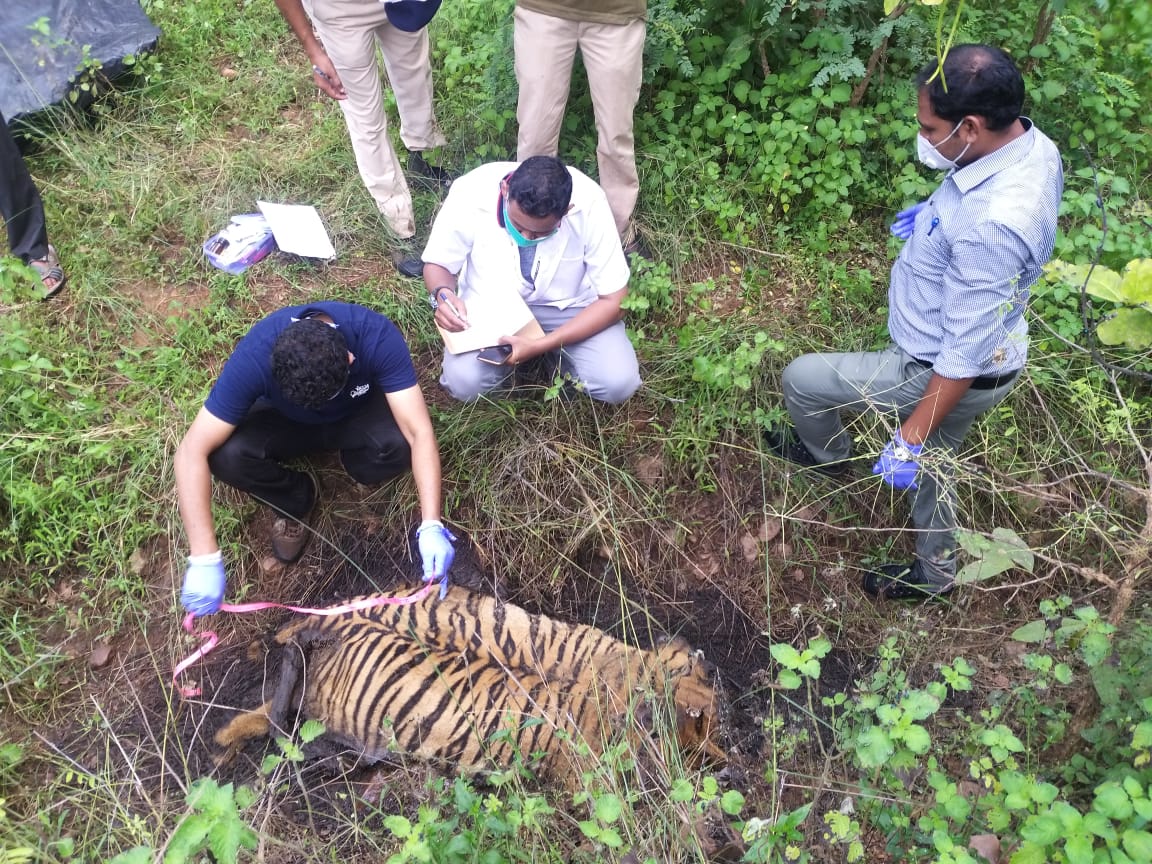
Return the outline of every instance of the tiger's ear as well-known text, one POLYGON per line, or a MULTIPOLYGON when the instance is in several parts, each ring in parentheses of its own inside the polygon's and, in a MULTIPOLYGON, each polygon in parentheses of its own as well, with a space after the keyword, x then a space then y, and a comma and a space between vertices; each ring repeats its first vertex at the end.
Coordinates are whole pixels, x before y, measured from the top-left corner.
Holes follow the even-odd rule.
POLYGON ((718 683, 719 673, 718 667, 713 663, 706 659, 702 650, 696 650, 693 654, 694 661, 693 666, 693 671, 697 672, 701 675, 708 681, 713 684, 718 683))
POLYGON ((638 700, 633 714, 636 724, 646 732, 650 734, 654 732, 654 714, 650 703, 647 698, 642 698, 638 700))
POLYGON ((690 645, 684 637, 678 635, 674 636, 663 635, 657 638, 654 648, 657 656, 665 663, 672 661, 682 661, 686 671, 690 671, 692 666, 691 658, 694 653, 690 645))
POLYGON ((665 637, 657 640, 657 656, 666 664, 677 661, 675 666, 668 665, 669 671, 680 674, 699 676, 710 683, 716 684, 718 676, 718 668, 705 658, 703 651, 693 649, 686 639, 681 636, 665 637))

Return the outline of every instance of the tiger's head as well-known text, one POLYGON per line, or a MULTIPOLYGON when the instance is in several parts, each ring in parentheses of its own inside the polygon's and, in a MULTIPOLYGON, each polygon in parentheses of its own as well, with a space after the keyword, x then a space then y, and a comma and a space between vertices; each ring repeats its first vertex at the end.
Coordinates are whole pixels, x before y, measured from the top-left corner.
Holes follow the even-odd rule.
POLYGON ((717 671, 715 666, 704 659, 702 652, 693 649, 684 638, 678 636, 659 642, 654 651, 659 666, 665 673, 670 686, 678 744, 685 753, 698 757, 701 761, 723 765, 727 760, 726 754, 717 742, 720 730, 721 695, 717 686, 717 671))

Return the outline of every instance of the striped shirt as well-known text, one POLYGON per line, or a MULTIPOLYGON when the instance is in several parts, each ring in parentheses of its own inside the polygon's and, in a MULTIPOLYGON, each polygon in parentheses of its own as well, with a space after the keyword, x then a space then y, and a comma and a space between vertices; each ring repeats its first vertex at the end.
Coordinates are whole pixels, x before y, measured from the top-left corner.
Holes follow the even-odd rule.
POLYGON ((1027 358, 1027 325, 1024 314, 1029 292, 1052 253, 1063 186, 1062 164, 1055 144, 1023 117, 1026 133, 971 164, 951 172, 917 215, 914 230, 893 266, 889 292, 889 331, 896 344, 909 354, 932 364, 936 374, 953 379, 1001 375, 1022 368, 1027 358))

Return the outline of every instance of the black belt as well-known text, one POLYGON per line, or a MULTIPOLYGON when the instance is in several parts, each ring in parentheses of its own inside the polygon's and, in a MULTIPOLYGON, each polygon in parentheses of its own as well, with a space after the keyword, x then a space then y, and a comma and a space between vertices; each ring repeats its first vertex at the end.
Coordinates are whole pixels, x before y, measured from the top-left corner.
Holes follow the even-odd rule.
MULTIPOLYGON (((1009 384, 1017 378, 1021 370, 1017 369, 999 376, 983 376, 972 379, 970 386, 971 389, 982 390, 991 390, 1009 384)), ((916 358, 912 359, 919 365, 930 370, 933 368, 933 364, 927 361, 916 358)))

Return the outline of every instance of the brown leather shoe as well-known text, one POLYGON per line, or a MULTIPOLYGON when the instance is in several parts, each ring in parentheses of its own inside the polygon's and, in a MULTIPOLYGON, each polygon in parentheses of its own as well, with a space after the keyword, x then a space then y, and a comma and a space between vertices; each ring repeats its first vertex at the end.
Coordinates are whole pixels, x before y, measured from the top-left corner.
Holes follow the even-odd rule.
POLYGON ((311 536, 311 532, 306 522, 306 518, 298 520, 292 518, 285 517, 276 519, 272 526, 270 539, 273 556, 279 561, 286 564, 294 563, 302 554, 311 536))

